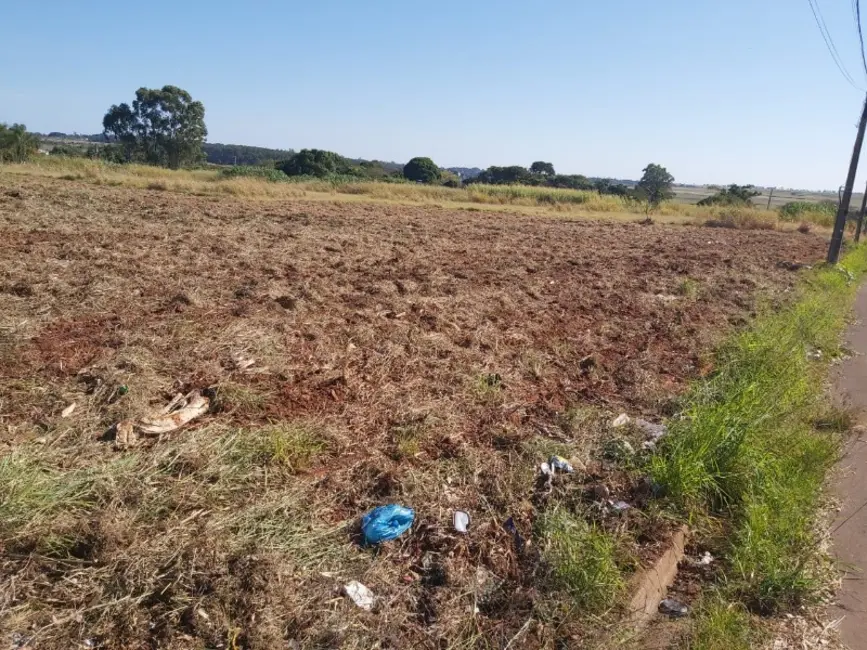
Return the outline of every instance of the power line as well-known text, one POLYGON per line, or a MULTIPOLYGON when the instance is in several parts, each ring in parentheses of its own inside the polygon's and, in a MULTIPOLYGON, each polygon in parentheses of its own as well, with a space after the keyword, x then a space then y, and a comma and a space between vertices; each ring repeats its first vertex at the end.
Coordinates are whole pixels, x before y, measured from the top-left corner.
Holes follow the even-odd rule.
MULTIPOLYGON (((818 0, 810 0, 811 6, 815 6, 814 16, 820 24, 820 30, 826 37, 826 44, 829 44, 832 56, 838 64, 847 79, 851 84, 855 85, 854 79, 848 71, 838 50, 825 20, 818 0)), ((852 1, 859 2, 857 0, 852 1)))
MULTIPOLYGON (((846 69, 839 54, 825 22, 818 4, 818 0, 808 0, 814 18, 828 50, 836 66, 847 82, 858 90, 864 92, 854 81, 852 77, 846 69)), ((856 5, 856 12, 859 11, 857 4, 856 5)), ((857 3, 861 0, 856 0, 857 3)))
POLYGON ((862 61, 866 76, 867 74, 867 54, 865 54, 865 50, 864 41, 861 18, 860 4, 860 0, 855 0, 856 12, 856 20, 858 33, 860 44, 862 61))

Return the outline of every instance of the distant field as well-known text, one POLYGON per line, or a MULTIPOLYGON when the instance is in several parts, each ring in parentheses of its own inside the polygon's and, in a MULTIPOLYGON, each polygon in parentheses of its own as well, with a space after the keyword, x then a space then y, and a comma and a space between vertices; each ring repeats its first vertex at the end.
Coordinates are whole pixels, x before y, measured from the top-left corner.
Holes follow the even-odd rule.
MULTIPOLYGON (((79 158, 43 157, 31 163, 20 165, 5 165, 0 171, 5 174, 57 178, 68 181, 79 180, 94 184, 174 192, 204 196, 236 196, 260 200, 297 199, 377 203, 434 205, 444 208, 474 211, 505 211, 566 217, 596 217, 618 220, 634 220, 645 215, 645 204, 625 197, 602 195, 595 192, 540 187, 516 186, 470 185, 462 188, 367 181, 345 178, 335 181, 314 179, 292 180, 288 178, 282 181, 242 175, 226 176, 221 168, 176 171, 140 165, 115 165, 79 158)), ((735 227, 758 229, 796 227, 802 218, 825 228, 828 220, 811 214, 785 222, 777 211, 768 211, 759 206, 754 209, 722 206, 704 207, 693 204, 710 191, 705 188, 679 188, 681 200, 668 202, 652 212, 655 220, 670 223, 705 223, 710 221, 735 227)))
MULTIPOLYGON (((777 209, 790 202, 795 201, 818 202, 829 200, 837 202, 838 198, 837 192, 813 192, 797 190, 780 190, 774 189, 770 209, 777 209)), ((687 204, 694 204, 701 200, 717 192, 705 186, 695 186, 675 185, 676 201, 687 204)), ((761 195, 753 199, 754 204, 761 208, 767 208, 770 188, 759 188, 761 195)), ((853 194, 852 205, 859 206, 864 194, 853 194)))

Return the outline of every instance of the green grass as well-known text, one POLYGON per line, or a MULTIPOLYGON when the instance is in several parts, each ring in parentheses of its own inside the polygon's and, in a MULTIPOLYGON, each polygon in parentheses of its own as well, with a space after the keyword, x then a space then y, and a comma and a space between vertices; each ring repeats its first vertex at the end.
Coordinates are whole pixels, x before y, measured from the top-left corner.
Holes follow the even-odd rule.
MULTIPOLYGON (((724 583, 727 597, 755 612, 767 613, 788 609, 810 599, 818 585, 812 569, 816 551, 814 520, 826 473, 836 460, 846 417, 829 418, 822 389, 829 359, 837 348, 858 286, 841 268, 823 267, 809 274, 789 307, 762 311, 749 329, 733 337, 718 353, 716 375, 696 385, 686 399, 685 418, 671 424, 670 432, 649 464, 653 479, 665 488, 670 506, 693 521, 708 517, 720 518, 727 533, 724 583), (819 348, 825 352, 821 361, 810 360, 808 352, 819 348), (816 422, 832 423, 817 430, 816 422)), ((850 251, 842 265, 857 278, 867 270, 867 247, 850 251)))
POLYGON ((248 177, 257 178, 272 182, 288 182, 289 178, 285 173, 272 167, 256 166, 239 166, 241 165, 221 169, 219 173, 221 178, 228 178, 248 177))
POLYGON ((543 541, 543 556, 550 569, 552 584, 555 588, 565 591, 577 607, 588 613, 598 613, 610 608, 617 600, 625 586, 617 558, 617 542, 615 538, 562 508, 556 508, 544 514, 540 526, 540 536, 543 541))
POLYGON ((38 535, 47 530, 49 535, 65 521, 87 514, 97 508, 101 502, 108 498, 117 479, 135 462, 130 459, 121 459, 93 468, 64 471, 40 464, 26 448, 0 458, 0 540, 9 541, 23 537, 32 532, 38 535))
POLYGON ((818 202, 798 201, 789 202, 779 208, 779 212, 781 220, 794 222, 799 221, 807 221, 819 225, 827 227, 833 226, 836 217, 837 207, 835 202, 827 200, 818 202))
POLYGON ((722 598, 712 597, 699 606, 691 623, 690 632, 680 647, 684 650, 749 650, 759 645, 756 632, 752 628, 749 614, 744 608, 734 604, 726 603, 722 598))
POLYGON ((238 435, 235 456, 236 462, 248 462, 258 465, 273 465, 285 467, 292 471, 299 471, 308 467, 314 458, 327 451, 328 445, 326 438, 316 428, 304 423, 281 423, 257 429, 240 431, 238 435))

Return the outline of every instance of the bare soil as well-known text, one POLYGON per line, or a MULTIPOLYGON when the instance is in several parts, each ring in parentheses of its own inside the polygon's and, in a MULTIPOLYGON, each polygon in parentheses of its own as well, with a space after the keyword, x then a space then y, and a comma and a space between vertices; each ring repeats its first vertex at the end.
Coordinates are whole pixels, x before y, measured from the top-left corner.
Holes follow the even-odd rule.
MULTIPOLYGON (((0 639, 31 639, 31 647, 179 648, 408 647, 569 647, 582 633, 562 596, 548 592, 538 555, 516 552, 501 524, 510 515, 532 548, 536 515, 546 505, 534 482, 535 467, 551 452, 563 453, 589 468, 575 483, 575 496, 608 474, 595 455, 619 411, 659 418, 690 381, 712 370, 710 351, 721 334, 745 321, 761 300, 779 301, 797 277, 779 262, 814 262, 822 258, 825 241, 811 234, 581 221, 415 207, 202 197, 0 175, 0 458, 22 452, 59 477, 110 467, 113 478, 73 514, 11 532, 0 524, 0 639), (126 451, 116 451, 106 433, 119 419, 140 415, 195 387, 215 390, 217 408, 185 429, 126 451), (323 444, 302 463, 245 456, 249 469, 233 474, 230 445, 281 425, 314 431, 323 444), (377 551, 356 546, 353 525, 367 508, 396 501, 418 511, 413 532, 377 551), (379 600, 372 613, 357 609, 339 590, 351 578, 367 584, 379 600), (251 532, 232 518, 291 498, 294 506, 275 509, 251 532), (450 527, 455 507, 472 513, 471 535, 459 537, 450 527), (268 527, 278 518, 298 522, 290 541, 268 527), (74 401, 77 409, 66 419, 60 413, 74 401), (243 371, 237 359, 256 360, 243 371)), ((629 539, 652 546, 659 523, 647 516, 629 539)), ((612 494, 630 496, 629 476, 611 478, 612 494)))

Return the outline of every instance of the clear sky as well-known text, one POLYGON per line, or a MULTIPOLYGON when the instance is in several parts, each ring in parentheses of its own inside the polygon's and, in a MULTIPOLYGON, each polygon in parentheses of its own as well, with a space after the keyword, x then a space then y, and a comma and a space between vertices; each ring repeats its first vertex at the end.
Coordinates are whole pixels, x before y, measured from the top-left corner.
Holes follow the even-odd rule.
MULTIPOLYGON (((529 165, 534 159, 550 160, 560 172, 635 179, 649 161, 666 165, 679 182, 760 184, 805 188, 835 188, 844 181, 863 95, 842 78, 827 52, 806 0, 547 0, 472 0, 417 3, 406 0, 211 1, 181 0, 132 3, 103 0, 8 2, 1 7, 5 30, 0 45, 0 122, 24 122, 33 131, 99 132, 104 111, 113 103, 130 102, 138 86, 180 85, 205 104, 209 141, 287 148, 323 147, 348 156, 403 161, 415 155, 429 155, 441 166, 529 165)), ((849 0, 818 0, 842 56, 860 87, 867 87, 849 0)))

